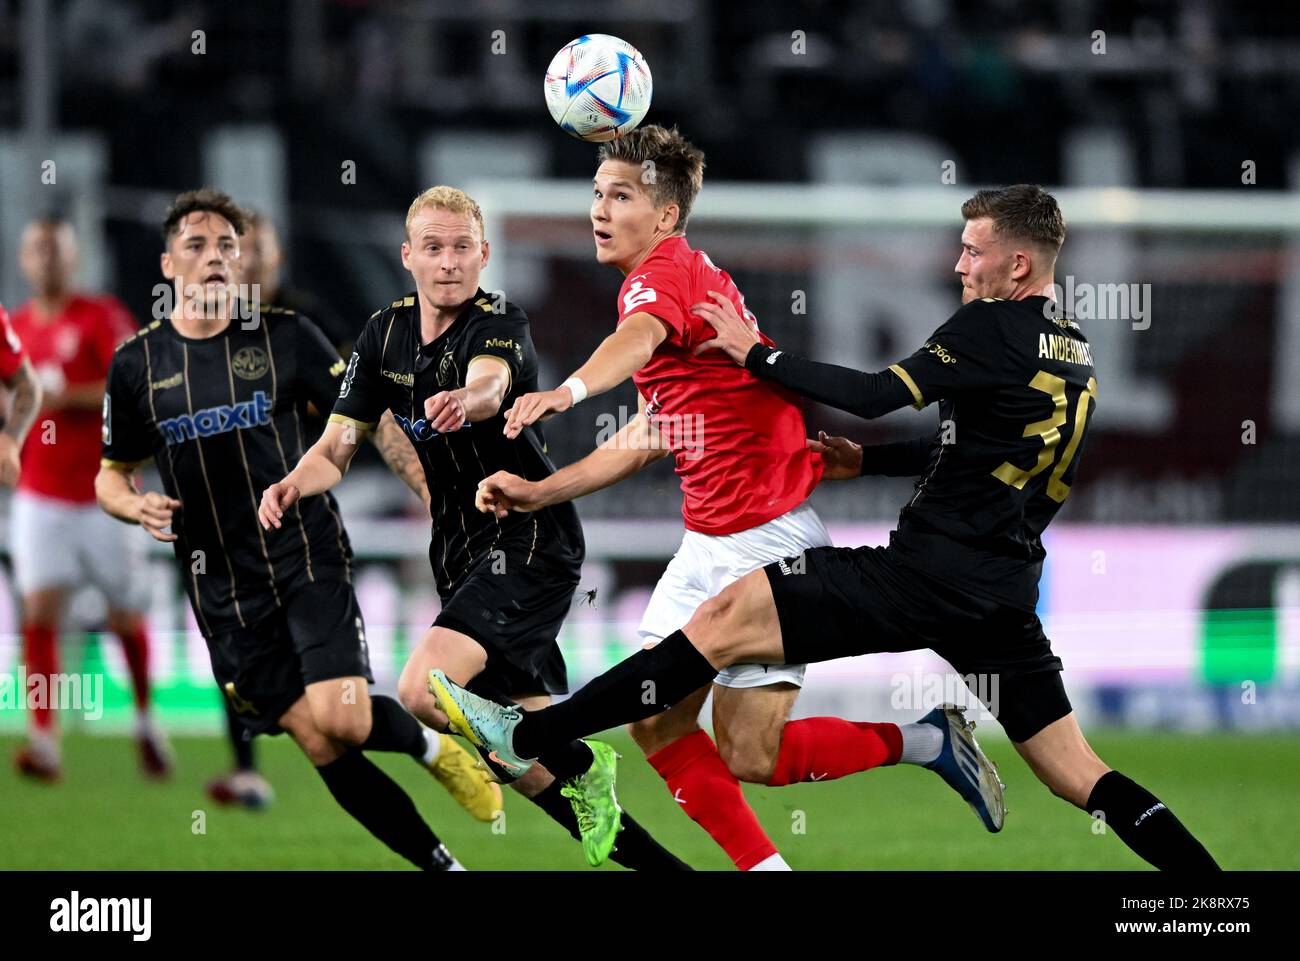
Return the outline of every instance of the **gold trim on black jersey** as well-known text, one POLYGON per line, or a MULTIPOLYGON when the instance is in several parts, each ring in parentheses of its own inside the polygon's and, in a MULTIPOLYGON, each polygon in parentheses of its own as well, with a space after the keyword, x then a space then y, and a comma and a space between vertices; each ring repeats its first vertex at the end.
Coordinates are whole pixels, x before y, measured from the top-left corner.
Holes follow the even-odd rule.
POLYGON ((907 371, 897 364, 891 364, 888 369, 896 374, 904 383, 908 388, 914 399, 913 407, 918 410, 922 410, 926 405, 922 395, 914 381, 907 371))

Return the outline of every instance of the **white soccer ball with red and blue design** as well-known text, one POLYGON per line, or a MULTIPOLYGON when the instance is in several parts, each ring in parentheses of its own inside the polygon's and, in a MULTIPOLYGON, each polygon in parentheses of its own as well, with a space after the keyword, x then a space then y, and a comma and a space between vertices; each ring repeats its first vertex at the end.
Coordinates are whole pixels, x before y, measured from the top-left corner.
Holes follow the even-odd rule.
POLYGON ((580 37, 565 45, 554 57, 545 75, 545 97, 551 115, 563 130, 578 138, 592 142, 609 141, 632 131, 643 119, 651 103, 652 79, 646 60, 637 49, 621 39, 610 35, 593 34, 580 37))

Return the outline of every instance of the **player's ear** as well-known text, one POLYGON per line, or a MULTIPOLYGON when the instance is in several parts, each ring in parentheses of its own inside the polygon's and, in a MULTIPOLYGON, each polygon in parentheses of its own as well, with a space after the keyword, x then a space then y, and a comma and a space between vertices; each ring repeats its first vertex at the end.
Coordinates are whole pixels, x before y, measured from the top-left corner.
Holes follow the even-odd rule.
POLYGON ((1024 279, 1032 274, 1033 266, 1032 257, 1028 251, 1021 250, 1017 250, 1014 255, 1012 278, 1016 280, 1024 279))
POLYGON ((167 279, 172 281, 175 277, 175 273, 174 266, 170 252, 165 251, 161 254, 160 261, 160 266, 163 276, 167 279))
POLYGON ((484 240, 481 245, 481 252, 482 258, 480 267, 486 267, 489 261, 490 255, 490 246, 488 241, 484 240))
POLYGON ((675 230, 680 219, 680 208, 678 204, 674 203, 669 203, 663 209, 660 216, 660 225, 666 233, 670 233, 675 230))
POLYGON ((411 255, 411 247, 408 241, 403 241, 401 248, 401 260, 405 269, 411 271, 410 257, 411 255))

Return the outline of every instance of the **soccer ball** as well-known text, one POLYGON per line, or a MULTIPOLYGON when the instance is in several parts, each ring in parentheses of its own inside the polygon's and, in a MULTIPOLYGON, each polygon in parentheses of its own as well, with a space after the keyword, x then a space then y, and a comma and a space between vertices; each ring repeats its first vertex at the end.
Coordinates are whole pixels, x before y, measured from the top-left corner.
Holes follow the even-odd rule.
POLYGON ((608 141, 632 131, 643 119, 651 103, 652 80, 648 65, 640 52, 622 39, 610 35, 595 34, 578 37, 559 50, 547 70, 545 78, 545 97, 551 115, 564 131, 591 143, 608 141))

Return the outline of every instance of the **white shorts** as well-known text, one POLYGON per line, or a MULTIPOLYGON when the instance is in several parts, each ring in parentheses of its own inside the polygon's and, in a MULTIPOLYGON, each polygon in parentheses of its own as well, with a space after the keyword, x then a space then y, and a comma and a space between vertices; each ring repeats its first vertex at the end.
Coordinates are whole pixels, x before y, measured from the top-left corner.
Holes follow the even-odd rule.
MULTIPOLYGON (((814 509, 806 502, 787 513, 756 527, 730 535, 709 535, 687 530, 680 547, 656 585, 638 631, 645 642, 659 641, 683 627, 704 601, 719 594, 725 587, 750 572, 782 558, 798 555, 809 548, 831 545, 830 537, 814 509)), ((716 684, 733 688, 759 687, 784 682, 802 686, 806 665, 733 664, 718 674, 716 684)))
POLYGON ((144 577, 146 566, 144 532, 107 515, 95 503, 78 504, 19 490, 11 499, 10 542, 16 584, 21 595, 43 588, 63 587, 74 590, 89 583, 100 591, 111 609, 139 611, 148 607, 148 585, 144 577))

